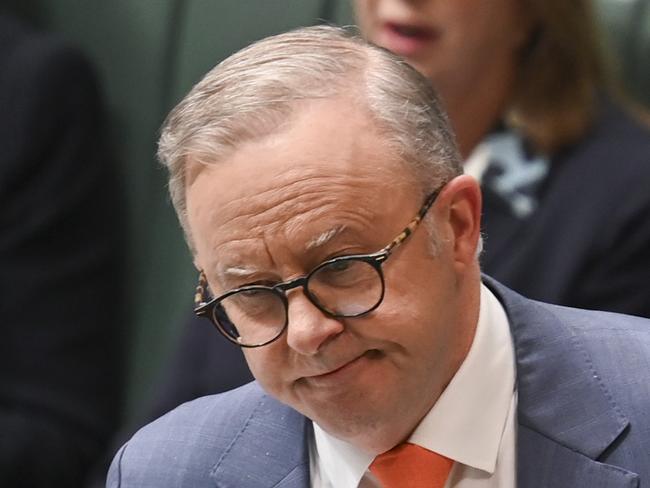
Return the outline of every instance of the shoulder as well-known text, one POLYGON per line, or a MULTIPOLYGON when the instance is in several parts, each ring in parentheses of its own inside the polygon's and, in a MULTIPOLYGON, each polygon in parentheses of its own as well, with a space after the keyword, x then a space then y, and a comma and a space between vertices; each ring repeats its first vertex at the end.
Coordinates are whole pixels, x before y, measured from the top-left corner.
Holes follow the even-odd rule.
POLYGON ((22 81, 37 83, 45 89, 48 84, 55 83, 61 78, 69 79, 90 78, 94 77, 89 62, 79 49, 57 34, 38 31, 12 18, 5 16, 0 16, 0 38, 2 47, 0 51, 0 66, 2 66, 2 75, 0 79, 7 83, 22 81), (47 74, 55 78, 41 79, 42 74, 47 74))
POLYGON ((211 471, 228 451, 255 412, 261 408, 280 409, 284 407, 266 395, 255 382, 228 392, 200 398, 180 406, 141 429, 118 452, 109 471, 107 486, 116 487, 212 486, 210 478, 211 471))
POLYGON ((585 310, 546 304, 538 304, 559 320, 570 332, 577 343, 581 344, 596 373, 616 392, 631 392, 633 397, 645 389, 645 406, 650 409, 650 391, 642 385, 650 385, 650 319, 634 316, 610 312, 585 310))
POLYGON ((602 97, 597 109, 597 118, 591 129, 582 142, 576 145, 577 153, 593 150, 597 148, 621 155, 636 156, 645 160, 649 160, 648 154, 638 154, 638 149, 646 149, 650 147, 650 127, 625 106, 607 97, 602 97))
MULTIPOLYGON (((650 319, 629 315, 611 312, 587 310, 535 302, 539 306, 556 318, 592 352, 596 363, 604 361, 609 357, 620 357, 629 359, 630 353, 633 349, 638 349, 639 353, 650 359, 650 319)), ((617 366, 622 366, 626 363, 624 358, 623 361, 617 361, 617 366)))
MULTIPOLYGON (((97 77, 92 65, 82 52, 59 35, 37 31, 6 17, 0 17, 0 134, 3 150, 0 159, 3 173, 7 177, 1 182, 7 188, 18 188, 27 180, 49 178, 55 165, 59 176, 68 175, 68 171, 92 171, 97 165, 94 161, 102 161, 107 157, 104 139, 104 107, 97 77)), ((86 174, 77 176, 77 181, 86 182, 86 174)))
MULTIPOLYGON (((530 358, 532 354, 539 354, 543 360, 537 366, 551 370, 559 364, 558 359, 568 359, 563 365, 576 369, 580 365, 588 364, 589 377, 596 375, 615 390, 636 393, 633 384, 650 384, 650 334, 650 319, 617 313, 581 309, 550 304, 527 299, 490 278, 484 275, 483 280, 494 293, 505 308, 511 328, 513 339, 521 355, 530 358), (547 362, 550 357, 556 358, 551 362, 547 362)), ((646 407, 650 408, 650 390, 644 387, 646 407)))
POLYGON ((0 137, 9 142, 17 131, 22 130, 30 133, 32 139, 40 140, 61 132, 61 127, 91 124, 95 122, 87 120, 102 112, 98 78, 90 62, 81 50, 57 34, 37 31, 12 19, 0 17, 0 106, 3 116, 0 127, 0 137), (7 126, 7 120, 11 120, 11 125, 7 126))
POLYGON ((650 176, 650 127, 621 105, 606 97, 602 97, 597 109, 597 118, 588 133, 578 142, 559 152, 554 158, 554 165, 575 175, 581 175, 591 184, 598 181, 611 185, 620 182, 633 182, 633 171, 642 176, 650 176), (599 179, 600 175, 608 178, 599 179))
MULTIPOLYGON (((574 346, 575 353, 589 368, 592 379, 607 398, 611 408, 622 419, 629 421, 629 428, 624 431, 618 441, 618 447, 613 447, 604 453, 603 460, 637 469, 647 469, 647 465, 643 468, 638 465, 639 458, 637 453, 646 452, 650 449, 650 387, 650 319, 614 313, 582 310, 543 304, 539 305, 556 317, 571 333, 566 337, 574 346)), ((567 370, 564 375, 571 375, 567 370)))
POLYGON ((596 455, 606 450, 604 456, 612 462, 636 471, 646 472, 640 467, 638 452, 648 452, 650 435, 650 418, 647 414, 650 408, 650 320, 622 314, 586 310, 547 304, 527 299, 484 276, 484 280, 506 309, 515 351, 519 399, 519 419, 521 423, 566 446, 596 455))
MULTIPOLYGON (((506 293, 512 293, 516 297, 505 306, 518 316, 515 322, 520 323, 527 321, 539 327, 539 339, 553 335, 570 340, 579 345, 588 357, 590 362, 601 372, 618 370, 619 374, 624 371, 630 372, 636 369, 640 358, 650 361, 650 319, 620 313, 582 309, 545 303, 527 299, 508 290, 506 293)), ((650 382, 650 367, 636 373, 637 378, 645 375, 650 382)))
MULTIPOLYGON (((594 249, 601 250, 605 253, 611 253, 616 246, 639 242, 641 247, 647 247, 650 237, 650 193, 647 188, 650 177, 650 128, 619 105, 608 99, 603 99, 599 108, 599 117, 589 133, 579 142, 555 155, 546 186, 543 205, 549 220, 543 220, 556 226, 563 222, 567 231, 566 238, 576 235, 592 238, 597 234, 597 240, 590 242, 594 249)), ((606 262, 613 257, 608 256, 606 262)))
POLYGON ((573 378, 564 388, 576 391, 578 382, 593 383, 599 391, 604 392, 611 406, 631 421, 637 430, 630 436, 639 440, 645 437, 650 438, 650 419, 647 415, 650 405, 650 351, 650 319, 616 313, 580 309, 544 303, 527 299, 499 285, 494 288, 494 281, 487 282, 496 291, 507 312, 518 357, 518 370, 523 375, 540 375, 542 370, 552 379, 545 383, 546 387, 567 383, 568 379, 573 378))

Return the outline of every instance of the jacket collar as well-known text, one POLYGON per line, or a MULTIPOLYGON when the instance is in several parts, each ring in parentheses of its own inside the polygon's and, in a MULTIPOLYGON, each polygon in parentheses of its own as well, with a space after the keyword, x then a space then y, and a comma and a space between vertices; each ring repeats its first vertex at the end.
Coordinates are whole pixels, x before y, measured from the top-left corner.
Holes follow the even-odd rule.
MULTIPOLYGON (((607 387, 599 377, 583 341, 565 321, 559 320, 547 306, 524 298, 484 275, 483 281, 503 304, 509 319, 516 357, 518 402, 518 423, 517 446, 518 485, 528 488, 550 486, 559 488, 581 486, 633 487, 638 482, 634 474, 596 461, 628 427, 629 421, 620 410, 607 387)), ((583 316, 576 314, 574 320, 584 320, 583 316)))

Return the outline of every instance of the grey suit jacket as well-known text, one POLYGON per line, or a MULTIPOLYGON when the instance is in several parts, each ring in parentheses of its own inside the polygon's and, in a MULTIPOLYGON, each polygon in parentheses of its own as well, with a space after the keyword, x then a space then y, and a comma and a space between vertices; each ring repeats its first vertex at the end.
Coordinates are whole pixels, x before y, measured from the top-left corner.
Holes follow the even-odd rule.
MULTIPOLYGON (((519 488, 587 488, 650 487, 650 320, 610 313, 586 311, 544 304, 525 299, 485 276, 484 281, 504 305, 509 319, 516 354, 518 401, 517 456, 517 478, 519 488)), ((297 412, 266 395, 255 382, 227 393, 205 397, 183 405, 139 431, 117 454, 110 469, 107 484, 109 488, 154 487, 222 488, 309 487, 309 467, 308 440, 311 428, 310 421, 297 412)))

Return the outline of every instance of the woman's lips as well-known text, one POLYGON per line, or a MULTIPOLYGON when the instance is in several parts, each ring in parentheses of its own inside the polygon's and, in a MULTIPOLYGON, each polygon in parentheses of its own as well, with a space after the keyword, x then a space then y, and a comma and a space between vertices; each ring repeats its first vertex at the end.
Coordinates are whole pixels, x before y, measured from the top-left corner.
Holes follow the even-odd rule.
POLYGON ((439 36, 436 30, 427 27, 391 22, 386 22, 381 25, 378 44, 395 53, 402 56, 411 56, 417 53, 436 41, 439 36))

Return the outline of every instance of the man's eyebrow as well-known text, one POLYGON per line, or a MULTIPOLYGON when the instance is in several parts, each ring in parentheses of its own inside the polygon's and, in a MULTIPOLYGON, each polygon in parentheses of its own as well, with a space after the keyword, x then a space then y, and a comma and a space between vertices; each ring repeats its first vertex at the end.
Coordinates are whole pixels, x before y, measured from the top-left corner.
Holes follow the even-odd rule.
MULTIPOLYGON (((263 271, 252 266, 242 265, 224 265, 217 268, 216 273, 219 280, 223 283, 227 283, 233 280, 251 277, 259 274, 263 271)), ((349 228, 344 225, 339 225, 323 232, 307 242, 305 245, 305 250, 310 251, 325 245, 337 236, 349 228)))
POLYGON ((241 279, 242 278, 254 276, 255 274, 259 273, 259 269, 248 266, 238 265, 228 266, 220 267, 217 271, 218 276, 222 283, 226 283, 230 280, 237 278, 241 279))
POLYGON ((343 225, 339 225, 323 232, 314 238, 308 241, 305 245, 305 251, 309 251, 323 246, 347 229, 347 227, 343 225))

